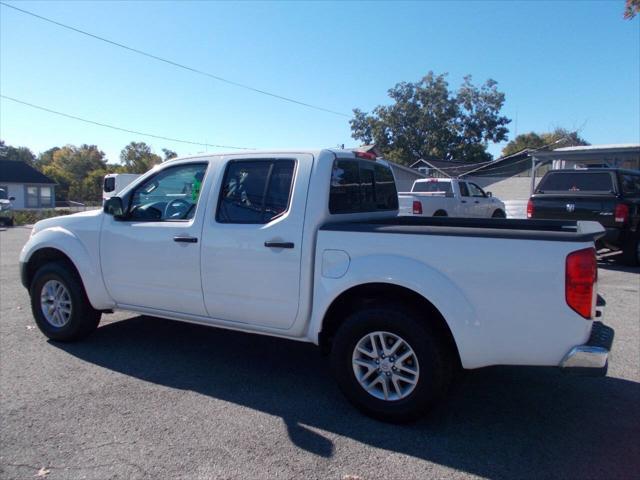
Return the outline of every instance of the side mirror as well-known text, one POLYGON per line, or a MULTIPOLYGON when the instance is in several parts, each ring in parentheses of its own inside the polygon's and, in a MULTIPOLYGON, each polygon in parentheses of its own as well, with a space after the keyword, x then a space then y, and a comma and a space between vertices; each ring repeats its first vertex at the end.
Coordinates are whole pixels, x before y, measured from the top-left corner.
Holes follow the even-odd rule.
POLYGON ((492 197, 492 192, 488 191, 487 193, 486 191, 486 196, 490 198, 492 197))
POLYGON ((124 218, 124 211, 123 202, 120 197, 115 196, 111 197, 105 201, 103 209, 104 213, 114 216, 114 218, 124 218))
POLYGON ((16 197, 12 196, 7 199, 11 202, 15 201, 15 198, 16 197))

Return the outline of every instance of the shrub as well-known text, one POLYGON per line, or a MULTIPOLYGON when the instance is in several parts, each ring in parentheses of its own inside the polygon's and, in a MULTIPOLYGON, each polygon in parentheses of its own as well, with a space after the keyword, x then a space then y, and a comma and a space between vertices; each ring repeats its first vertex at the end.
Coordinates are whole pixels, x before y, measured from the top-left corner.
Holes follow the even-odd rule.
POLYGON ((66 215, 73 213, 70 210, 64 209, 57 210, 53 209, 47 209, 45 210, 15 210, 12 212, 14 217, 14 225, 20 225, 33 224, 41 220, 48 218, 66 215))

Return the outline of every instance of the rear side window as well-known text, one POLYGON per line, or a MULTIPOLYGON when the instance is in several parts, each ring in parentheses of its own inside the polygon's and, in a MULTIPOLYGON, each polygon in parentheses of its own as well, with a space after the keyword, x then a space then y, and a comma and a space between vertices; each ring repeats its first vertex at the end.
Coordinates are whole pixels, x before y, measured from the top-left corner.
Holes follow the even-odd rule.
POLYGON ((469 195, 469 190, 466 182, 460 182, 459 185, 460 192, 462 197, 468 197, 469 195))
POLYGON ((115 177, 108 177, 104 179, 104 192, 111 192, 115 190, 115 177))
POLYGON ((625 174, 621 174, 621 178, 622 190, 625 195, 634 196, 640 196, 640 175, 625 174))
POLYGON ((294 160, 283 159, 264 160, 232 161, 227 165, 218 203, 216 219, 219 223, 240 223, 259 224, 268 223, 286 212, 289 206, 295 164, 294 160))
POLYGON ((412 190, 413 192, 428 193, 438 193, 451 194, 452 192, 451 182, 447 182, 434 180, 435 181, 418 182, 414 183, 412 190))
POLYGON ((331 214, 339 214, 394 210, 398 208, 397 192, 393 175, 390 168, 384 165, 370 161, 348 160, 334 160, 330 189, 329 208, 331 214))
POLYGON ((567 172, 547 173, 538 186, 536 192, 540 193, 549 192, 601 192, 603 193, 614 192, 614 190, 611 173, 605 172, 589 172, 584 171, 580 172, 567 172))

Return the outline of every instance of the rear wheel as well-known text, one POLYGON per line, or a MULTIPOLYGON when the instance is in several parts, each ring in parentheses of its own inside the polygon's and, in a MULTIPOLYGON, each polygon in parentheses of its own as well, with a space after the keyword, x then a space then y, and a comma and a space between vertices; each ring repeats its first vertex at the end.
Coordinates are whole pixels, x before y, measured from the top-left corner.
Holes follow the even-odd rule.
POLYGON ((506 218, 506 216, 505 212, 499 209, 495 211, 494 211, 492 215, 492 218, 502 218, 502 219, 506 218))
POLYGON ((64 341, 74 341, 85 337, 94 331, 99 323, 101 314, 90 305, 82 284, 76 273, 65 262, 52 262, 44 265, 37 271, 31 284, 30 291, 32 312, 39 329, 48 337, 53 340, 64 341))
POLYGON ((445 392, 450 382, 453 366, 444 343, 428 324, 411 311, 400 305, 387 304, 374 307, 368 307, 350 315, 337 331, 331 353, 332 368, 338 384, 348 400, 364 413, 377 419, 393 422, 404 422, 413 420, 425 414, 439 397, 445 392))
POLYGON ((439 210, 435 212, 433 216, 436 217, 447 217, 448 215, 446 211, 442 210, 439 210))

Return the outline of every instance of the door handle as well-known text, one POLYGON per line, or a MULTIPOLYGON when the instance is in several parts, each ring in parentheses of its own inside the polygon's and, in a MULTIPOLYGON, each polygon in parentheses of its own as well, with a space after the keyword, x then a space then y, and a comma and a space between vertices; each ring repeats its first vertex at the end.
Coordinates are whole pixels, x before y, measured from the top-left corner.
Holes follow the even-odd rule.
POLYGON ((480 202, 476 200, 476 201, 473 202, 477 204, 480 202))
POLYGON ((199 240, 195 237, 189 236, 174 236, 173 239, 175 242, 188 243, 197 243, 198 241, 199 240))
POLYGON ((270 248, 284 248, 293 249, 294 247, 294 243, 292 242, 281 242, 269 241, 265 241, 263 246, 270 248))
POLYGON ((467 203, 467 201, 466 200, 462 200, 461 203, 467 203))

